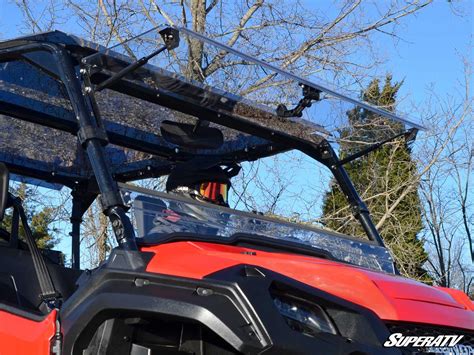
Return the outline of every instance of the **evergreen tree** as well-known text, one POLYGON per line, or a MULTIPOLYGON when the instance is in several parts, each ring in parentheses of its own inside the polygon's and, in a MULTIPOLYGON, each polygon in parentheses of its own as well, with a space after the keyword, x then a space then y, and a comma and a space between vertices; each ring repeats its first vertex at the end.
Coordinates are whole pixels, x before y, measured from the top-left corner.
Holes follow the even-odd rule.
MULTIPOLYGON (((400 139, 346 165, 345 167, 356 188, 367 205, 376 224, 383 217, 387 210, 397 198, 408 182, 412 181, 416 172, 416 167, 411 157, 410 147, 408 143, 400 139)), ((379 231, 385 243, 389 247, 402 274, 414 278, 425 281, 429 280, 422 266, 428 258, 422 243, 416 236, 422 229, 421 203, 417 192, 413 191, 407 195, 385 221, 379 231)), ((340 154, 341 158, 360 150, 370 144, 382 140, 402 131, 405 127, 400 123, 392 122, 363 108, 357 107, 347 112, 349 125, 341 131, 340 154)), ((358 221, 353 218, 345 197, 337 185, 333 181, 330 190, 325 197, 323 205, 323 222, 327 227, 345 234, 363 238, 367 237, 358 221)), ((381 89, 379 80, 373 80, 362 95, 363 100, 392 111, 394 109, 397 93, 403 82, 393 83, 391 75, 387 75, 381 89)))
MULTIPOLYGON (((29 221, 29 226, 32 232, 32 234, 37 244, 40 249, 52 249, 59 241, 54 234, 55 230, 51 229, 51 224, 54 220, 54 208, 44 207, 38 212, 35 207, 35 204, 31 202, 34 195, 36 195, 34 191, 28 188, 26 184, 21 184, 13 189, 12 193, 23 201, 23 205, 29 221)), ((8 231, 11 231, 12 217, 11 211, 7 212, 1 224, 1 227, 8 231)), ((19 232, 19 236, 22 241, 25 237, 24 229, 20 221, 19 232)))

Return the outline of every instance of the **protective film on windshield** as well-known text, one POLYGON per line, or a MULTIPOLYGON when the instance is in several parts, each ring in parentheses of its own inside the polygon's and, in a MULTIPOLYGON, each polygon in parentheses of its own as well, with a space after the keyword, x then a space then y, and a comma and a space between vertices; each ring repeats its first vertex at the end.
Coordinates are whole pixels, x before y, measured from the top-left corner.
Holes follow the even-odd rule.
POLYGON ((203 240, 219 238, 228 239, 238 235, 265 237, 270 240, 279 240, 297 243, 306 248, 317 250, 321 249, 332 255, 335 259, 378 271, 393 273, 393 262, 388 252, 385 248, 359 240, 321 229, 292 223, 251 213, 243 212, 202 203, 180 196, 152 191, 126 185, 121 185, 122 192, 126 201, 131 207, 131 217, 136 229, 136 234, 140 243, 151 244, 165 241, 170 235, 189 234, 201 236, 203 240))

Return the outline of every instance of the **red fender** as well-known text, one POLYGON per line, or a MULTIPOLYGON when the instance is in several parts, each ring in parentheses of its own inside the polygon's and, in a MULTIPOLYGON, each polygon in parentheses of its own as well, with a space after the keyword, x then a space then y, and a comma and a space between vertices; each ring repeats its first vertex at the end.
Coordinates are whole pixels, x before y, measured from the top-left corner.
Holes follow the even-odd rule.
POLYGON ((54 310, 50 313, 41 321, 36 321, 32 320, 0 310, 0 355, 28 355, 32 354, 39 355, 50 355, 50 341, 54 335, 56 330, 56 311, 54 310))

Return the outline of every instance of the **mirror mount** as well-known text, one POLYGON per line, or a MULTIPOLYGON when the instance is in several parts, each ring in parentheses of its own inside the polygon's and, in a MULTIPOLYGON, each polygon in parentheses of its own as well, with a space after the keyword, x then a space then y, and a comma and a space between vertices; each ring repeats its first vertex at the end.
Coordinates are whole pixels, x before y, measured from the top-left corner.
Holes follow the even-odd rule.
POLYGON ((303 112, 305 108, 308 108, 312 106, 313 101, 320 101, 321 99, 320 97, 321 91, 319 90, 303 84, 300 84, 303 92, 303 98, 299 102, 293 109, 289 109, 283 104, 279 104, 277 108, 276 112, 279 117, 302 117, 303 112))

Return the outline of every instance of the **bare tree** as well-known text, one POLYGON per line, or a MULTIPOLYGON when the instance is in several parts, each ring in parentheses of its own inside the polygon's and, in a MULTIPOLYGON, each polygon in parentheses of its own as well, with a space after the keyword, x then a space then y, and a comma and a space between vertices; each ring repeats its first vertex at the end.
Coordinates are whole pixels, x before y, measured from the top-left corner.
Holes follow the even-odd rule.
MULTIPOLYGON (((106 45, 112 42, 120 42, 144 29, 163 23, 184 26, 218 39, 232 47, 243 48, 250 53, 285 68, 299 71, 307 75, 316 72, 334 78, 351 77, 350 83, 359 82, 367 73, 369 69, 377 66, 380 62, 373 44, 373 35, 381 33, 395 38, 398 24, 406 17, 414 14, 430 4, 432 0, 400 0, 388 2, 356 1, 341 0, 334 7, 306 8, 301 2, 260 0, 251 1, 199 0, 158 2, 154 0, 132 2, 124 0, 99 0, 95 2, 80 0, 52 1, 43 6, 36 3, 34 7, 26 0, 16 0, 18 7, 22 11, 27 29, 35 32, 47 30, 65 20, 77 22, 83 31, 82 35, 106 45), (350 60, 353 55, 361 52, 373 54, 365 63, 356 63, 350 60), (53 12, 50 17, 44 15, 53 12)), ((223 59, 226 53, 220 52, 211 58, 205 58, 202 43, 190 39, 186 71, 196 79, 203 79, 228 64, 223 59)), ((257 84, 263 85, 272 78, 270 76, 257 84)))
POLYGON ((107 217, 102 212, 98 201, 96 200, 89 208, 83 217, 83 222, 81 228, 81 264, 86 267, 95 267, 105 260, 109 252, 116 244, 107 217))
POLYGON ((471 288, 473 283, 474 271, 472 265, 474 259, 472 233, 474 222, 472 183, 472 176, 474 164, 472 137, 474 133, 473 107, 474 101, 470 87, 471 73, 471 64, 465 60, 465 78, 458 86, 463 89, 455 96, 442 99, 433 95, 432 106, 438 105, 438 116, 432 116, 431 122, 433 134, 426 140, 420 155, 424 162, 433 161, 422 179, 420 192, 424 203, 425 230, 424 237, 430 253, 429 267, 437 284, 448 287, 456 287, 472 294, 471 288))

